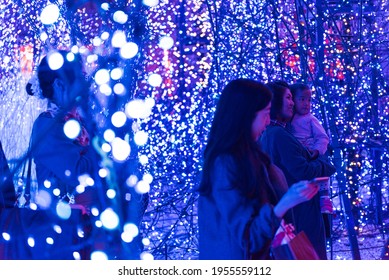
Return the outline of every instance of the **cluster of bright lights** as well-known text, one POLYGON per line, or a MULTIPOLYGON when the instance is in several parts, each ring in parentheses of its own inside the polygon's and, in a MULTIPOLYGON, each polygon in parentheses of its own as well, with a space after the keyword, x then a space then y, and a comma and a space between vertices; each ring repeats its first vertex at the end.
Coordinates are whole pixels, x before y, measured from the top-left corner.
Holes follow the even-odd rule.
MULTIPOLYGON (((179 1, 144 0, 148 25, 147 41, 140 42, 132 32, 132 0, 122 6, 121 1, 102 2, 100 7, 88 6, 73 7, 74 18, 70 19, 63 13, 64 7, 45 3, 23 3, 27 15, 19 15, 20 25, 12 24, 8 19, 12 13, 17 15, 21 8, 10 2, 8 10, 1 10, 2 27, 0 35, 5 48, 0 48, 2 80, 0 86, 0 100, 8 92, 8 99, 21 105, 26 100, 9 97, 24 95, 24 84, 16 86, 8 81, 29 79, 31 65, 39 59, 40 53, 35 53, 26 46, 42 49, 45 42, 60 48, 67 47, 85 58, 87 70, 94 82, 96 115, 102 141, 97 148, 116 164, 124 164, 135 158, 140 170, 126 175, 126 187, 140 194, 150 194, 150 203, 141 227, 121 220, 121 215, 114 206, 101 210, 93 209, 93 215, 99 218, 96 227, 121 231, 122 240, 129 243, 140 234, 144 235, 145 252, 141 254, 140 259, 169 258, 186 259, 197 258, 197 242, 196 195, 193 191, 201 172, 201 159, 216 101, 223 86, 232 78, 245 77, 266 81, 283 78, 289 82, 302 81, 312 84, 314 91, 313 112, 326 123, 331 137, 339 144, 345 167, 342 178, 337 184, 346 186, 348 194, 358 214, 357 231, 362 234, 364 225, 374 222, 371 215, 376 185, 386 199, 388 195, 387 162, 389 99, 385 81, 388 77, 385 61, 389 55, 385 51, 385 37, 388 27, 387 19, 370 24, 355 12, 346 14, 332 12, 350 4, 343 2, 323 9, 322 28, 318 27, 318 11, 313 0, 299 1, 301 14, 297 14, 295 1, 281 0, 275 2, 277 9, 268 1, 214 1, 209 5, 197 0, 179 1), (318 31, 323 31, 323 46, 317 46, 315 39, 318 31), (21 36, 20 26, 30 31, 30 36, 21 36), (15 64, 13 58, 25 54, 19 66, 15 64), (372 87, 377 77, 376 89, 372 87), (320 49, 324 60, 320 61, 320 49)), ((71 118, 64 126, 64 132, 70 139, 76 139, 81 131, 80 122, 71 118)), ((37 196, 39 207, 46 207, 50 204, 49 181, 46 189, 37 196)), ((34 118, 45 106, 35 106, 33 112, 17 119, 19 126, 34 118)), ((111 181, 113 171, 109 161, 99 171, 99 176, 111 181)), ((15 146, 14 131, 4 130, 5 147, 15 146)), ((48 64, 54 69, 60 68, 63 62, 54 51, 48 64)), ((106 197, 114 202, 120 192, 114 184, 106 191, 106 197)), ((94 251, 91 259, 108 259, 110 254, 103 251, 94 251)), ((66 206, 60 204, 56 212, 65 219, 69 212, 66 206)), ((346 220, 338 202, 335 207, 341 224, 346 220)), ((78 190, 82 191, 91 185, 82 179, 78 190)), ((2 117, 0 124, 1 129, 8 127, 2 117)), ((382 204, 382 212, 388 212, 387 206, 382 204)), ((8 101, 3 108, 15 106, 8 101)), ((11 238, 3 232, 3 239, 11 238)), ((386 1, 378 1, 383 7, 386 1)), ((16 112, 5 109, 1 112, 16 112)), ((338 189, 333 188, 334 196, 338 189)))

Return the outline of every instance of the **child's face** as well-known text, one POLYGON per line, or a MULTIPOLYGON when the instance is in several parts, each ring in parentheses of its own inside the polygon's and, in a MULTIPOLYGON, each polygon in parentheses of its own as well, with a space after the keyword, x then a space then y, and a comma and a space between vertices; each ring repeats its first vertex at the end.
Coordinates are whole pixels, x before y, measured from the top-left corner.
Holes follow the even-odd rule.
POLYGON ((295 113, 301 115, 305 115, 309 113, 310 113, 311 101, 311 90, 301 90, 303 91, 298 91, 294 98, 295 109, 295 113))

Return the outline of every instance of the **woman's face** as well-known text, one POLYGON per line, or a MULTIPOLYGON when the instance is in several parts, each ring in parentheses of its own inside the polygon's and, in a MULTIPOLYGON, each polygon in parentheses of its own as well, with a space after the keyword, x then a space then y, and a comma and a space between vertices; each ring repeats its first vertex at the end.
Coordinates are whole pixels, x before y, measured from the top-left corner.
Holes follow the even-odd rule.
POLYGON ((282 108, 280 113, 279 116, 279 121, 286 122, 290 121, 290 120, 293 116, 293 112, 294 104, 292 95, 289 89, 286 89, 283 96, 282 108))
POLYGON ((271 103, 269 103, 265 108, 261 110, 256 112, 256 115, 252 124, 252 134, 253 138, 255 141, 261 136, 263 132, 270 123, 270 113, 271 103))

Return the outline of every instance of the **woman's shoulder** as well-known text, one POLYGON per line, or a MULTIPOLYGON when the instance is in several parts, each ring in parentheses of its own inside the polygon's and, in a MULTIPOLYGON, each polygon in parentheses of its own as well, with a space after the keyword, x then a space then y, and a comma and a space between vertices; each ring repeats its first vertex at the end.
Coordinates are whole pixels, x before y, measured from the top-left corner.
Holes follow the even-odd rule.
POLYGON ((273 138, 276 140, 282 141, 286 138, 290 137, 291 135, 292 134, 288 132, 286 128, 280 126, 270 125, 265 130, 262 136, 264 138, 273 138))

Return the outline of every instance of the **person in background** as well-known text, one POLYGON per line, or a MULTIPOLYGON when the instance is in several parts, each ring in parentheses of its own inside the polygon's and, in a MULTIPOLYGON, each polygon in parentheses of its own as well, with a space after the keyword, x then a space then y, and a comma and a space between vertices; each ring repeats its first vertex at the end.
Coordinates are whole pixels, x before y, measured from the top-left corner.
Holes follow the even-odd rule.
POLYGON ((272 93, 263 83, 247 79, 239 79, 229 82, 222 92, 217 106, 204 156, 202 179, 198 189, 200 195, 198 202, 199 244, 200 259, 271 259, 270 246, 283 218, 291 208, 314 197, 318 190, 317 186, 312 185, 305 181, 295 183, 288 188, 285 178, 281 170, 274 165, 258 144, 257 140, 270 122, 270 112, 272 93))
MULTIPOLYGON (((282 81, 275 81, 267 84, 273 94, 270 116, 271 122, 262 135, 260 141, 263 149, 270 157, 274 164, 282 170, 285 175, 288 185, 292 185, 302 180, 311 180, 317 177, 321 177, 330 176, 336 172, 335 167, 325 158, 321 156, 313 160, 310 153, 296 138, 288 129, 287 125, 293 117, 294 109, 293 97, 287 83, 282 81)), ((293 208, 294 224, 298 233, 300 230, 305 232, 319 255, 320 259, 327 259, 326 249, 325 226, 321 212, 319 195, 317 194, 312 199, 298 205, 293 208)))
POLYGON ((98 170, 99 157, 91 144, 91 132, 86 127, 81 104, 86 101, 89 89, 82 71, 82 60, 80 56, 66 51, 52 51, 42 59, 37 69, 37 74, 42 98, 48 99, 48 109, 39 115, 34 122, 31 138, 31 153, 35 163, 38 189, 46 191, 50 194, 51 201, 45 201, 43 207, 54 205, 60 200, 75 204, 87 211, 97 205, 98 201, 95 188, 86 186, 85 182, 80 182, 81 178, 94 177, 98 170), (72 121, 75 135, 67 135, 64 128, 67 121, 72 121), (64 63, 58 69, 52 70, 52 63, 64 63), (82 184, 86 187, 81 191, 75 188, 82 184))
MULTIPOLYGON (((293 97, 294 105, 294 115, 291 121, 291 132, 308 150, 311 154, 311 158, 315 159, 320 155, 325 155, 329 144, 329 138, 324 128, 320 122, 311 112, 311 104, 312 92, 308 85, 300 83, 289 86, 293 97)), ((327 188, 319 190, 321 209, 322 213, 333 214, 333 206, 329 194, 328 184, 326 184, 327 188)))
POLYGON ((310 88, 304 84, 299 83, 289 86, 293 97, 294 107, 294 115, 291 121, 291 132, 311 153, 312 160, 316 158, 320 155, 324 155, 327 150, 329 142, 329 138, 325 130, 320 122, 311 112, 311 103, 312 93, 310 88))
POLYGON ((148 196, 135 193, 124 181, 129 177, 128 172, 135 171, 134 160, 123 163, 115 163, 108 153, 104 153, 101 148, 101 137, 94 121, 94 116, 89 107, 91 102, 90 86, 83 72, 82 57, 78 54, 60 50, 53 50, 42 59, 37 69, 37 74, 42 97, 48 100, 48 110, 40 114, 34 122, 31 139, 31 153, 35 163, 39 194, 45 192, 50 194, 39 199, 39 208, 55 208, 60 201, 66 203, 73 209, 81 209, 87 222, 86 231, 88 242, 84 255, 88 259, 93 250, 104 251, 110 259, 140 259, 143 246, 140 233, 131 243, 124 242, 121 237, 125 223, 132 223, 139 226, 148 202, 148 196), (93 215, 92 210, 100 214, 106 210, 113 212, 119 217, 120 223, 115 229, 106 229, 100 226, 93 226, 96 219, 101 223, 99 215, 93 215), (102 178, 98 172, 104 167, 110 175, 102 178), (117 195, 112 199, 107 196, 108 190, 115 190, 117 195), (71 123, 70 129, 64 128, 71 123))

